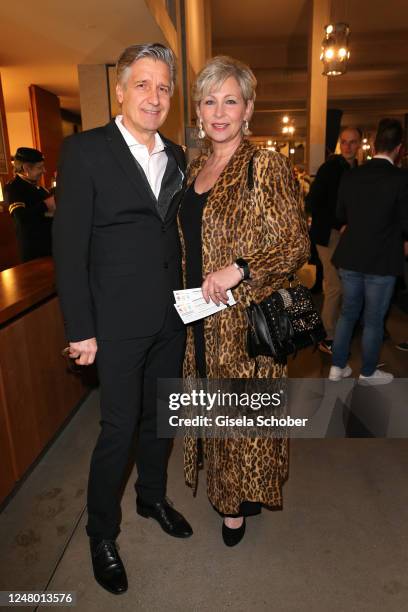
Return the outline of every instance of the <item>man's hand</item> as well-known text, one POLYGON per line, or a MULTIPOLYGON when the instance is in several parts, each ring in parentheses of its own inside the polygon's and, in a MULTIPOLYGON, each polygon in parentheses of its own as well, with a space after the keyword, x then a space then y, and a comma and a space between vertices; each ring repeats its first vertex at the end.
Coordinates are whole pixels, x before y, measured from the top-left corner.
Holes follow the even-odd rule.
POLYGON ((242 280, 242 276, 239 270, 232 264, 227 267, 211 273, 206 276, 202 286, 202 290, 203 296, 208 304, 210 299, 219 307, 220 302, 227 304, 228 302, 228 298, 226 292, 229 289, 239 284, 242 280))
POLYGON ((408 256, 408 241, 404 241, 404 254, 407 259, 408 256))
POLYGON ((53 195, 50 196, 44 199, 44 203, 46 204, 48 211, 49 212, 55 212, 56 208, 56 206, 55 199, 53 195))
POLYGON ((92 338, 84 340, 77 342, 69 342, 70 351, 69 356, 74 359, 78 365, 90 365, 94 363, 97 350, 97 345, 96 338, 92 338))

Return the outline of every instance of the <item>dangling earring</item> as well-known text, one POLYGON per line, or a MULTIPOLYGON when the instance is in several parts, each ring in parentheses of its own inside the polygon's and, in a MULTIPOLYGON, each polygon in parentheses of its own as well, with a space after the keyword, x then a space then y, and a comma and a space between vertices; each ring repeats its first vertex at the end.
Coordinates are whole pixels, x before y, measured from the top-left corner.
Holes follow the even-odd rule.
POLYGON ((206 134, 204 130, 203 125, 201 118, 200 117, 198 124, 198 138, 202 140, 203 139, 205 138, 206 134))
POLYGON ((249 124, 248 120, 244 120, 242 130, 244 135, 247 136, 251 134, 251 131, 249 129, 249 124))

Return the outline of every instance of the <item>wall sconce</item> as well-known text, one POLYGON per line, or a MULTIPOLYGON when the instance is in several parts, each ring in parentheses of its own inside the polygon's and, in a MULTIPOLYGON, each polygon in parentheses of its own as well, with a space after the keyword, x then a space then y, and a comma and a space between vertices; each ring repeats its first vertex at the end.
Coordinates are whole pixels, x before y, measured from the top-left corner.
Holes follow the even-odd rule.
POLYGON ((320 59, 323 63, 323 75, 330 76, 337 76, 345 73, 347 69, 347 64, 350 57, 349 42, 349 36, 350 32, 348 24, 344 23, 335 23, 325 26, 325 35, 322 44, 320 59))

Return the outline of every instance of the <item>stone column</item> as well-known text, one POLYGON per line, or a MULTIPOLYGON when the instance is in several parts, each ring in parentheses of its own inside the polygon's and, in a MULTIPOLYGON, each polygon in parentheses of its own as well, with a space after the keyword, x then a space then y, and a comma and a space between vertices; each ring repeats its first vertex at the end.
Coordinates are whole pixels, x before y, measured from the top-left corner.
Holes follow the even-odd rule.
POLYGON ((307 115, 307 144, 306 149, 308 173, 314 175, 319 167, 325 160, 325 146, 327 99, 328 77, 322 75, 323 65, 320 59, 321 45, 324 34, 324 28, 330 21, 330 0, 312 0, 311 7, 309 39, 308 79, 307 115))
POLYGON ((82 129, 86 130, 105 125, 110 119, 110 98, 107 69, 107 65, 90 65, 85 64, 78 66, 79 87, 82 124, 82 129))

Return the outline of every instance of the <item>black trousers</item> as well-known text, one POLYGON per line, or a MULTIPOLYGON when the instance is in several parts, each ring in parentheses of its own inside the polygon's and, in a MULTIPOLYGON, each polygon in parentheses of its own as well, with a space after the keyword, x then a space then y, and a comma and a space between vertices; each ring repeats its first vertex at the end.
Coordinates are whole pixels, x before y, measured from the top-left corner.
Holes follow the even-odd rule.
POLYGON ((120 500, 129 462, 132 457, 136 462, 138 475, 136 490, 138 498, 148 503, 160 501, 166 496, 167 464, 171 440, 157 439, 156 422, 157 378, 180 378, 185 345, 185 332, 172 305, 160 333, 151 336, 120 341, 98 341, 97 364, 100 382, 101 404, 101 431, 92 456, 88 488, 88 517, 87 532, 90 537, 115 539, 119 533, 121 517, 120 500))

